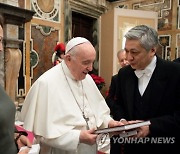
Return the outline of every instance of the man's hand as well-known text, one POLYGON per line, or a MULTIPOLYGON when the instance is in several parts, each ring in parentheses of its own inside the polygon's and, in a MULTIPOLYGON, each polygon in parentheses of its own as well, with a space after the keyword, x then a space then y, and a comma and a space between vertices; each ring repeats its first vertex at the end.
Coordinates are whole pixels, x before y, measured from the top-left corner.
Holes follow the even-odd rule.
MULTIPOLYGON (((145 137, 150 134, 149 125, 148 126, 144 126, 137 128, 137 133, 138 131, 137 135, 133 136, 134 137, 140 138, 141 137, 145 137)), ((128 123, 132 124, 133 123, 142 122, 142 120, 136 120, 134 121, 128 121, 128 123)))
POLYGON ((124 125, 125 124, 120 121, 111 120, 108 124, 109 129, 110 128, 124 125))
POLYGON ((80 143, 84 143, 87 144, 92 145, 96 143, 97 134, 94 134, 95 129, 90 129, 92 130, 82 130, 80 134, 80 138, 78 139, 80 139, 80 143))
POLYGON ((138 138, 143 137, 147 137, 145 136, 149 135, 150 131, 149 130, 149 125, 147 126, 143 126, 138 128, 137 131, 138 132, 137 135, 138 138))
MULTIPOLYGON (((124 125, 124 123, 120 121, 111 120, 108 124, 109 129, 110 128, 124 125)), ((118 132, 114 132, 110 133, 110 137, 114 136, 112 135, 117 135, 123 132, 120 132, 122 131, 118 132)))

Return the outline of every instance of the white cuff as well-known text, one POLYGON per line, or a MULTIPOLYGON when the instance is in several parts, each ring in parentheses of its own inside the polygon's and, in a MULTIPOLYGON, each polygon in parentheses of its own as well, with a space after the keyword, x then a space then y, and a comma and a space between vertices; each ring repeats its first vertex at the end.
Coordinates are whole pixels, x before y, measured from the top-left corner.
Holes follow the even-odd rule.
POLYGON ((120 122, 124 121, 125 120, 126 122, 126 119, 122 118, 121 120, 120 118, 120 122))

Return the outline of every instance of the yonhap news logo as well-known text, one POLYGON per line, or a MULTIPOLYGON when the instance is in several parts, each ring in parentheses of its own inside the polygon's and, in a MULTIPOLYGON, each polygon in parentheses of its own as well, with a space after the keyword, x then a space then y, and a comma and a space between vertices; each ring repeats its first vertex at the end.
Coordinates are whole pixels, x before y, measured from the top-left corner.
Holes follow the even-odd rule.
POLYGON ((112 140, 113 143, 126 144, 146 144, 146 143, 150 144, 148 143, 153 144, 174 144, 175 142, 175 137, 149 137, 139 138, 133 137, 135 138, 125 137, 113 137, 112 140))

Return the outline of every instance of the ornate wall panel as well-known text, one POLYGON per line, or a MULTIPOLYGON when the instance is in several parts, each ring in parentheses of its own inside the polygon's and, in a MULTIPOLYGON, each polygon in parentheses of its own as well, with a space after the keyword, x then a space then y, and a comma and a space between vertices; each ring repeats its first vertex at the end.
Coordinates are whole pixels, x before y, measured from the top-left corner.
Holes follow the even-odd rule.
POLYGON ((31 73, 32 83, 42 74, 50 68, 52 67, 52 65, 51 58, 54 51, 53 51, 56 44, 57 41, 58 43, 58 32, 57 30, 50 33, 52 34, 48 35, 43 35, 39 29, 35 26, 32 26, 32 36, 31 56, 31 73))
POLYGON ((147 1, 143 1, 138 3, 134 3, 133 5, 133 9, 138 10, 143 10, 154 11, 158 12, 158 16, 159 20, 158 23, 158 29, 159 31, 166 30, 171 30, 172 28, 172 0, 149 0, 147 1))
POLYGON ((178 15, 177 16, 178 20, 176 21, 178 21, 177 26, 178 24, 178 29, 180 29, 180 0, 178 0, 178 8, 177 6, 178 11, 178 15))
POLYGON ((34 82, 39 76, 52 67, 52 62, 51 58, 54 51, 54 48, 58 42, 64 42, 63 33, 63 11, 64 7, 62 7, 64 0, 25 0, 27 1, 22 0, 18 0, 19 7, 24 8, 28 8, 35 12, 32 21, 24 26, 19 28, 19 39, 26 40, 20 44, 20 48, 22 52, 22 62, 20 70, 19 75, 17 86, 17 96, 21 99, 25 97, 29 89, 34 82))
POLYGON ((32 10, 33 10, 37 13, 34 16, 38 18, 43 19, 54 21, 56 21, 60 22, 59 14, 60 10, 59 11, 60 5, 60 1, 58 0, 31 0, 32 10))
POLYGON ((180 57, 180 34, 179 32, 176 36, 176 58, 179 57, 180 57))
POLYGON ((31 9, 36 12, 34 16, 34 22, 32 23, 31 30, 31 43, 30 62, 32 83, 43 73, 53 66, 52 65, 51 58, 54 51, 54 47, 56 46, 57 42, 60 42, 60 38, 61 28, 62 28, 61 23, 62 7, 63 1, 61 0, 45 0, 47 1, 41 0, 31 0, 31 9))
POLYGON ((1 84, 4 88, 4 52, 0 52, 0 86, 1 84))
MULTIPOLYGON (((25 65, 26 67, 25 63, 26 65, 25 58, 25 41, 23 41, 20 45, 20 49, 22 53, 22 60, 20 69, 19 74, 17 86, 17 94, 15 94, 19 97, 17 98, 24 97, 25 95, 25 78, 26 74, 25 73, 26 70, 25 65)), ((19 30, 20 34, 19 38, 24 40, 24 27, 20 27, 19 30)))
MULTIPOLYGON (((60 8, 61 8, 60 4, 61 4, 59 0, 45 0, 47 1, 41 0, 31 0, 31 6, 32 10, 36 12, 34 16, 35 17, 39 18, 40 19, 46 20, 54 22, 58 22, 58 23, 62 22, 59 20, 61 20, 60 15, 61 11, 60 8)), ((53 29, 54 31, 53 27, 49 26, 38 25, 38 27, 42 33, 46 35, 50 34, 53 29)))
POLYGON ((128 9, 128 5, 120 5, 116 6, 116 8, 127 9, 128 9))
POLYGON ((159 35, 159 42, 162 47, 162 58, 167 60, 171 60, 171 50, 170 46, 171 42, 171 36, 169 35, 159 35))

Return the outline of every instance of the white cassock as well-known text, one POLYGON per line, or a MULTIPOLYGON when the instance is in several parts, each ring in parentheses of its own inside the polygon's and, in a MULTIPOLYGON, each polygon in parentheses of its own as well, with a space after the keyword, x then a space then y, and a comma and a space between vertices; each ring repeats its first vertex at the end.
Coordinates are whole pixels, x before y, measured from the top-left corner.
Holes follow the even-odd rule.
POLYGON ((82 111, 84 111, 86 117, 89 118, 88 124, 89 128, 104 128, 108 127, 108 123, 112 119, 109 114, 110 112, 103 97, 99 91, 90 75, 87 74, 85 79, 81 81, 76 81, 74 79, 64 61, 57 65, 46 72, 41 76, 36 81, 32 86, 26 97, 22 110, 21 115, 21 119, 24 123, 24 128, 34 133, 37 139, 41 146, 41 154, 96 154, 96 145, 91 146, 86 144, 79 143, 80 130, 84 130, 88 128, 85 120, 82 115, 82 111))

